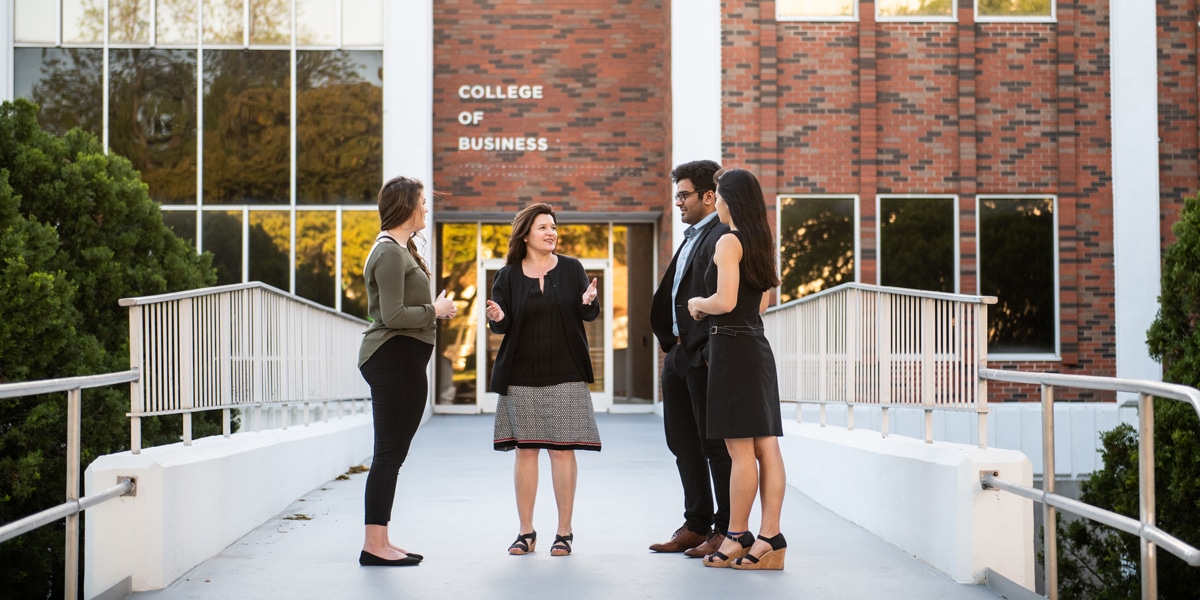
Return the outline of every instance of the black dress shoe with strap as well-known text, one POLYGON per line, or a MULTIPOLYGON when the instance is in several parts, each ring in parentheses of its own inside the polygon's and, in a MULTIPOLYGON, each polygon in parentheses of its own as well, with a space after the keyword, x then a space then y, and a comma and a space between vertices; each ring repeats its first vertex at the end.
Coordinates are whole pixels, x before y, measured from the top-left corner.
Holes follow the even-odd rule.
POLYGON ((537 536, 536 531, 526 534, 519 534, 516 540, 508 549, 509 555, 522 555, 532 553, 536 546, 536 540, 537 536))

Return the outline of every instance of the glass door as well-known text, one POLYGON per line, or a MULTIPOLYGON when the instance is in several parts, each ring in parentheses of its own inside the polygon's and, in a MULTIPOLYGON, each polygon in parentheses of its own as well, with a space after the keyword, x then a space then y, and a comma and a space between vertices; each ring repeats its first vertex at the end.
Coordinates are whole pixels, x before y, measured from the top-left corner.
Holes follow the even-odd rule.
MULTIPOLYGON (((595 411, 608 412, 612 405, 612 332, 609 326, 613 319, 612 286, 607 284, 611 279, 611 261, 604 259, 580 259, 590 279, 595 278, 601 303, 601 314, 596 320, 585 324, 595 381, 590 387, 595 411)), ((476 313, 479 320, 476 355, 486 357, 478 370, 477 393, 477 406, 482 412, 495 413, 498 395, 488 390, 491 372, 502 336, 492 333, 487 326, 486 317, 482 309, 476 313)), ((480 261, 477 286, 489 295, 496 274, 504 265, 504 259, 487 259, 480 261)))

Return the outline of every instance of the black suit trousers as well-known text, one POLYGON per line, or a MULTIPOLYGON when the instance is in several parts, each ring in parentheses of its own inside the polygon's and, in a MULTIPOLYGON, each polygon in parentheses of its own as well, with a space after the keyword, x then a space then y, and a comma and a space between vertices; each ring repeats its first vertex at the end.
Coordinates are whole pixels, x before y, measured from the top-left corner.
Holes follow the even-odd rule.
POLYGON ((681 344, 676 344, 666 355, 662 376, 664 422, 667 445, 675 457, 684 492, 685 510, 685 526, 692 532, 706 534, 712 527, 723 533, 728 527, 730 508, 730 482, 731 460, 723 439, 705 439, 706 427, 708 371, 707 366, 693 367, 681 344))

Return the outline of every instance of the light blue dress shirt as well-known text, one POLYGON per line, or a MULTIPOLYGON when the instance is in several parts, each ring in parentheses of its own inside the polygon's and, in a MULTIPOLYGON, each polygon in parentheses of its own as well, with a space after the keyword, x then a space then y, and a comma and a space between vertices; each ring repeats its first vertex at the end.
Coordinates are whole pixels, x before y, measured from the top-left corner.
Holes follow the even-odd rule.
POLYGON ((714 211, 694 225, 688 227, 685 231, 685 239, 682 245, 677 259, 671 296, 672 300, 672 311, 673 333, 679 337, 679 331, 677 317, 677 311, 673 309, 678 303, 676 297, 681 280, 696 239, 701 232, 719 216, 714 211))

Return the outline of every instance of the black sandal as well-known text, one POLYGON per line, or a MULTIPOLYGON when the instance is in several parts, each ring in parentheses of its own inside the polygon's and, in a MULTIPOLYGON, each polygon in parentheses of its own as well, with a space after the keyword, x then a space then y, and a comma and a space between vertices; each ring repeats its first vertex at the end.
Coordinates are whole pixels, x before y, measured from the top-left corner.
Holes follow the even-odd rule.
POLYGON ((555 540, 551 548, 551 556, 566 556, 571 555, 573 538, 573 533, 564 536, 560 535, 555 535, 555 540))
POLYGON ((519 534, 515 542, 509 547, 508 551, 510 555, 522 555, 531 553, 535 550, 537 533, 534 531, 527 534, 519 534))

